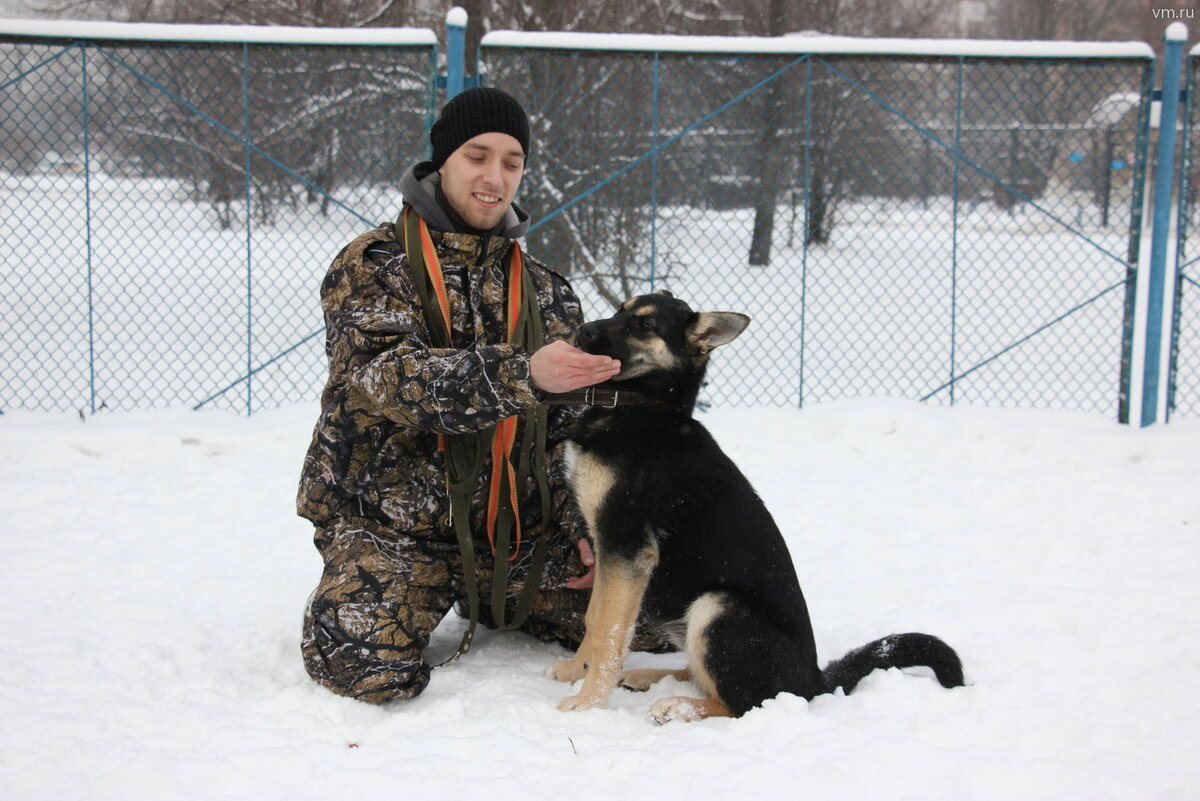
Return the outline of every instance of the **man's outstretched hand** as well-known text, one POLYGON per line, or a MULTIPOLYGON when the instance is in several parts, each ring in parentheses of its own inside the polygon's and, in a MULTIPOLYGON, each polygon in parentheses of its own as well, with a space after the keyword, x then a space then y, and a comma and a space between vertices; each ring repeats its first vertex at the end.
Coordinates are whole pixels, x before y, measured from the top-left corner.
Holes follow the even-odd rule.
POLYGON ((530 372, 533 385, 544 392, 555 393, 566 392, 604 382, 618 373, 620 369, 620 362, 607 356, 589 354, 561 340, 546 345, 535 351, 530 359, 530 372))

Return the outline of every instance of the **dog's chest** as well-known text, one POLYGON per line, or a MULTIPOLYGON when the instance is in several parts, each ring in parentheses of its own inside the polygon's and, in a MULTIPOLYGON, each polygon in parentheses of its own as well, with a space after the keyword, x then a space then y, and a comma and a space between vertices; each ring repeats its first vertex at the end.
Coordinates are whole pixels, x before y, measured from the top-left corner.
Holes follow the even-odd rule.
POLYGON ((569 482, 592 536, 598 536, 598 512, 616 482, 616 469, 595 454, 580 447, 577 443, 568 441, 566 453, 569 482))

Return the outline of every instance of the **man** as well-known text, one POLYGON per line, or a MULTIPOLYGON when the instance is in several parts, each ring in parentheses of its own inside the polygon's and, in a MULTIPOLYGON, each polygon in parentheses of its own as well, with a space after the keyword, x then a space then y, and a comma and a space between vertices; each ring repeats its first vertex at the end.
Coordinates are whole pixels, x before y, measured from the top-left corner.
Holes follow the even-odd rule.
POLYGON ((615 360, 583 353, 566 342, 583 321, 579 302, 564 279, 527 255, 515 243, 528 229, 529 216, 513 202, 529 155, 529 125, 524 110, 512 97, 494 88, 466 90, 447 103, 431 131, 432 161, 419 163, 401 179, 405 208, 396 224, 385 224, 353 241, 335 257, 322 286, 330 374, 301 480, 297 510, 317 527, 314 539, 326 565, 306 610, 302 648, 306 668, 314 679, 336 693, 375 703, 418 695, 431 673, 424 653, 431 632, 454 604, 477 613, 484 623, 508 621, 541 638, 575 646, 582 638, 586 594, 578 591, 591 576, 579 578, 591 557, 582 545, 585 527, 566 486, 563 440, 575 413, 570 407, 541 405, 549 393, 563 393, 600 383, 620 370, 615 360))

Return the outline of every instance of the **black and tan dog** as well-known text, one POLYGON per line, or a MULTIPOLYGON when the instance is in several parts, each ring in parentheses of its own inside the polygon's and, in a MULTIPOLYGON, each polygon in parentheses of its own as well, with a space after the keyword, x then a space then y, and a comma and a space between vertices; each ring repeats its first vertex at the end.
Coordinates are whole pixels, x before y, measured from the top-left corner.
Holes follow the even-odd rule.
POLYGON ((784 691, 809 699, 840 687, 849 693, 860 679, 876 668, 927 666, 945 688, 963 685, 962 667, 956 653, 939 638, 912 632, 878 639, 820 670, 808 610, 784 539, 754 488, 691 414, 711 350, 736 338, 750 322, 745 315, 727 312, 698 313, 666 292, 628 300, 612 318, 583 325, 575 341, 582 350, 619 359, 623 367, 607 388, 638 393, 646 404, 587 410, 572 433, 572 483, 594 542, 598 571, 586 618, 586 635, 575 657, 555 663, 546 673, 562 681, 585 680, 579 693, 560 702, 562 711, 602 707, 618 682, 630 689, 645 689, 666 675, 693 681, 708 698, 666 698, 655 703, 649 713, 659 722, 739 715, 784 691), (688 669, 621 671, 639 612, 650 622, 673 630, 688 655, 688 669))

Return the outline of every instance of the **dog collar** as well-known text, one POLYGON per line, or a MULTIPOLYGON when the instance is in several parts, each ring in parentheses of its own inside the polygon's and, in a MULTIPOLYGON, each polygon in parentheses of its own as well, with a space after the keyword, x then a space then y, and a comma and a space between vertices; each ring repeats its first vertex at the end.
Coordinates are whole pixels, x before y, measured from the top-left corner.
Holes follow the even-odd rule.
POLYGON ((542 402, 551 405, 571 405, 610 408, 623 406, 662 405, 657 402, 649 399, 638 393, 626 390, 614 390, 592 387, 563 393, 546 393, 542 402))

